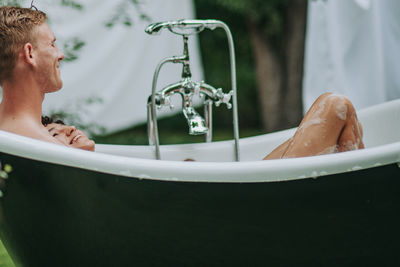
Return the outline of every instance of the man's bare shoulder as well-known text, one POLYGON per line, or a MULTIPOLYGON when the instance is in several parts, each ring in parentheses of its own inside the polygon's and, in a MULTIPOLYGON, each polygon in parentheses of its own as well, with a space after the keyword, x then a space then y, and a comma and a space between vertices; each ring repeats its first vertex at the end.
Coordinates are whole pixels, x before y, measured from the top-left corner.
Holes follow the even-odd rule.
POLYGON ((0 130, 1 130, 13 133, 32 138, 44 141, 60 144, 55 138, 50 135, 45 127, 39 124, 39 125, 33 121, 28 119, 20 119, 16 120, 6 120, 0 121, 0 130))

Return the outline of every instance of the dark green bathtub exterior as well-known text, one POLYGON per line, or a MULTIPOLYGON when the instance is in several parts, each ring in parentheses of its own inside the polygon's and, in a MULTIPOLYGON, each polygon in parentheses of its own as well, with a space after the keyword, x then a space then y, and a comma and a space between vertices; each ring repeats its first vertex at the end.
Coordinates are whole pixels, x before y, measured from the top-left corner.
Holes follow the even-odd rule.
POLYGON ((1 189, 4 195, 0 200, 0 229, 1 237, 13 259, 23 266, 400 266, 400 169, 396 164, 324 177, 283 182, 253 183, 204 183, 143 180, 112 175, 20 158, 2 153, 0 159, 14 167, 8 179, 2 181, 1 189))

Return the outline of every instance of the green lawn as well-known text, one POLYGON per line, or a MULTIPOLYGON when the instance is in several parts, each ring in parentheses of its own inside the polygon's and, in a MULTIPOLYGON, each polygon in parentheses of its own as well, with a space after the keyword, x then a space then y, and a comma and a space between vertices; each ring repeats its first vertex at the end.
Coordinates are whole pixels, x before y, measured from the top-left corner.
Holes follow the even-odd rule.
MULTIPOLYGON (((160 144, 172 144, 195 143, 204 142, 204 135, 193 136, 188 134, 188 128, 185 121, 182 120, 183 123, 177 125, 176 121, 174 121, 168 126, 168 120, 160 120, 158 127, 160 144)), ((147 145, 148 143, 146 126, 143 125, 104 136, 94 136, 95 143, 131 145, 147 145)), ((213 134, 213 141, 220 141, 233 139, 233 129, 224 127, 214 127, 213 134)), ((244 129, 240 129, 240 138, 264 134, 260 129, 250 128, 246 128, 244 129)))
POLYGON ((15 266, 8 254, 3 244, 0 239, 0 267, 13 267, 15 266))

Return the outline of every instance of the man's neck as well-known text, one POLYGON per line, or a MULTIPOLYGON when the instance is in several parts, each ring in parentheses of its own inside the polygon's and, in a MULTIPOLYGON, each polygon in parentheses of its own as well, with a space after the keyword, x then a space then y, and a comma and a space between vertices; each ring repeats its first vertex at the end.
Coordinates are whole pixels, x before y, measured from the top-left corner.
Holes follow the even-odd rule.
POLYGON ((42 114, 42 103, 44 99, 44 95, 39 88, 36 83, 28 78, 22 78, 17 81, 13 81, 12 83, 5 82, 3 85, 3 97, 2 101, 0 105, 0 114, 7 117, 11 116, 15 118, 22 118, 36 121, 36 122, 40 123, 40 119, 42 114))

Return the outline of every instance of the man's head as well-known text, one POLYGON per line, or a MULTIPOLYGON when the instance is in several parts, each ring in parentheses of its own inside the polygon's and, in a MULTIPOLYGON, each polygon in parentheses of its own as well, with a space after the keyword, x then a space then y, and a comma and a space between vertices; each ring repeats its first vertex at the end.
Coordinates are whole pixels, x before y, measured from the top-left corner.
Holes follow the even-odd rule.
POLYGON ((0 8, 0 84, 18 77, 14 77, 18 62, 22 61, 27 68, 35 73, 35 78, 45 93, 55 91, 61 88, 62 84, 58 68, 59 61, 65 57, 55 45, 55 37, 46 22, 47 18, 46 14, 40 11, 24 8, 4 6, 0 8))

